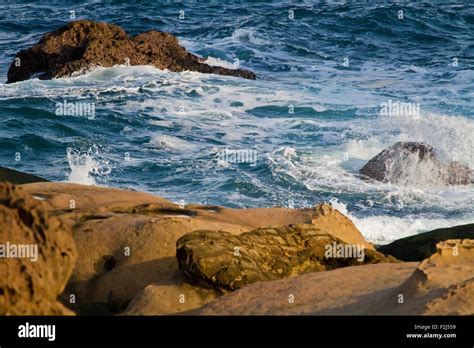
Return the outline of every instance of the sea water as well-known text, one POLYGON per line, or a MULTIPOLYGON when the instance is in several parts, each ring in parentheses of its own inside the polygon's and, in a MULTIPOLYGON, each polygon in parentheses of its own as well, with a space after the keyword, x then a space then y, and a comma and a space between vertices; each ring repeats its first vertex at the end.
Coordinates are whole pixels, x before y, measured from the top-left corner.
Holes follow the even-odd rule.
POLYGON ((0 143, 0 165, 45 177, 50 180, 133 189, 157 194, 176 202, 214 204, 232 207, 306 207, 328 201, 353 220, 365 237, 376 243, 383 243, 432 229, 473 222, 474 185, 450 187, 432 184, 430 171, 407 170, 408 177, 402 185, 365 181, 358 174, 358 170, 374 155, 397 141, 421 141, 433 145, 443 161, 458 160, 474 169, 474 5, 449 2, 414 2, 300 1, 296 2, 140 1, 101 2, 87 0, 38 3, 8 1, 0 6, 0 143), (43 34, 59 27, 73 19, 90 19, 118 24, 133 35, 151 29, 172 32, 190 52, 206 57, 209 64, 250 69, 258 75, 256 81, 191 72, 174 73, 149 66, 121 65, 109 68, 97 68, 72 77, 43 81, 36 79, 5 85, 7 70, 17 52, 36 43, 43 34), (93 104, 94 116, 56 111, 60 103, 93 104), (418 112, 404 114, 385 107, 404 103, 418 112), (227 156, 221 154, 252 154, 252 162, 227 156))

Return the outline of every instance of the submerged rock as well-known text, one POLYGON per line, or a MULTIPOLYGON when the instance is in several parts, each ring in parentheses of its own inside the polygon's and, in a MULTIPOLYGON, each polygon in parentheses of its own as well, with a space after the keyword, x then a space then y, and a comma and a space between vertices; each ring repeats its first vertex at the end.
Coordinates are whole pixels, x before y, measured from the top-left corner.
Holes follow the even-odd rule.
POLYGON ((454 161, 448 164, 441 163, 437 157, 434 149, 432 146, 419 142, 399 142, 384 150, 371 159, 366 164, 360 171, 361 174, 369 178, 380 181, 401 184, 411 184, 418 183, 430 185, 465 185, 471 183, 471 170, 466 166, 458 162, 454 161))
POLYGON ((179 239, 177 243, 177 257, 180 268, 188 279, 200 285, 211 287, 223 293, 238 289, 250 283, 279 279, 296 275, 311 271, 322 271, 341 267, 371 263, 388 262, 398 262, 395 258, 386 256, 379 252, 369 249, 364 249, 364 245, 348 244, 311 224, 300 224, 291 226, 260 228, 237 236, 226 232, 208 231, 198 231, 187 234, 179 239), (346 250, 338 254, 339 250, 346 250))
POLYGON ((43 203, 26 194, 21 188, 7 184, 0 184, 0 257, 0 315, 70 315, 74 313, 62 305, 57 299, 64 289, 73 269, 76 259, 76 252, 75 245, 69 230, 61 221, 48 214, 43 203))
POLYGON ((167 69, 174 72, 193 71, 241 77, 254 80, 257 76, 251 71, 240 69, 231 69, 205 64, 199 57, 188 52, 180 46, 176 37, 171 34, 152 30, 138 35, 134 37, 129 35, 119 26, 113 24, 84 20, 69 23, 62 27, 45 35, 37 44, 28 49, 18 52, 8 71, 8 83, 25 80, 36 74, 41 79, 69 76, 74 73, 97 66, 109 67, 119 64, 142 65, 152 65, 160 69, 167 69))

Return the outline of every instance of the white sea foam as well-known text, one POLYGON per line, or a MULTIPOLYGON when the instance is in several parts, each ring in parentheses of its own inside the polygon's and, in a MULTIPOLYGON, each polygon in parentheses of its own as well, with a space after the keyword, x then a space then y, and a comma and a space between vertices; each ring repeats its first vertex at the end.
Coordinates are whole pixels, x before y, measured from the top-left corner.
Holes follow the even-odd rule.
POLYGON ((97 147, 94 146, 85 151, 78 150, 71 147, 67 148, 67 156, 70 172, 68 176, 67 182, 86 185, 97 185, 99 184, 98 180, 103 181, 111 172, 111 167, 108 160, 105 159, 98 151, 97 147))
POLYGON ((471 217, 451 218, 449 219, 432 216, 421 217, 416 215, 411 215, 403 217, 388 216, 386 215, 363 217, 358 217, 347 210, 347 205, 336 199, 331 199, 329 202, 332 206, 344 215, 351 219, 356 226, 367 240, 376 244, 387 244, 395 240, 431 230, 465 224, 473 223, 474 219, 471 217))
POLYGON ((376 244, 386 244, 398 239, 437 229, 442 228, 473 223, 474 221, 473 217, 456 218, 422 217, 414 215, 402 218, 384 215, 382 216, 374 216, 362 218, 356 218, 354 222, 366 239, 376 244))
POLYGON ((213 66, 218 66, 230 69, 233 69, 238 68, 233 64, 235 63, 230 62, 217 58, 209 56, 205 61, 205 63, 210 65, 213 66))
POLYGON ((194 149, 194 145, 191 143, 177 137, 159 134, 152 137, 149 143, 157 148, 161 148, 180 151, 189 151, 194 149))
MULTIPOLYGON (((297 117, 279 112, 275 117, 271 111, 262 116, 253 116, 248 111, 261 106, 274 106, 284 110, 290 105, 310 107, 318 112, 323 113, 343 104, 380 101, 364 92, 354 93, 344 100, 329 86, 317 95, 285 82, 252 81, 223 76, 209 75, 194 72, 174 73, 147 66, 118 66, 110 68, 99 68, 80 76, 47 81, 31 80, 0 86, 1 98, 16 98, 36 96, 71 98, 98 98, 97 111, 100 119, 101 108, 132 117, 145 113, 150 125, 179 129, 179 136, 156 134, 156 130, 132 129, 150 138, 151 148, 172 150, 174 155, 186 158, 196 158, 203 153, 209 153, 209 139, 215 140, 235 148, 258 147, 263 161, 268 163, 273 176, 280 177, 287 176, 316 195, 320 192, 331 192, 337 197, 346 195, 366 198, 361 203, 365 209, 353 218, 365 236, 375 242, 387 241, 433 228, 474 221, 472 210, 474 199, 474 185, 451 187, 421 187, 417 181, 408 182, 404 185, 393 185, 362 180, 356 173, 366 161, 388 146, 398 141, 423 141, 435 147, 444 161, 458 160, 474 168, 473 144, 474 122, 466 118, 431 113, 423 109, 419 119, 379 117, 375 119, 362 117, 341 120, 336 117, 297 117), (437 212, 432 216, 422 215, 401 217, 384 215, 370 216, 370 202, 388 215, 406 208, 437 212), (306 135, 318 139, 312 144, 303 139, 306 135), (288 148, 294 149, 296 155, 288 156, 288 148), (183 140, 191 134, 193 141, 183 140), (295 136, 290 142, 289 133, 295 136)), ((71 170, 68 181, 95 185, 104 171, 96 168, 104 167, 99 156, 92 154, 86 155, 68 151, 68 160, 71 170)), ((257 177, 245 178, 264 191, 271 192, 272 186, 257 177)), ((240 31, 233 38, 240 40, 251 40, 260 37, 258 33, 250 34, 240 31)), ((423 181, 426 173, 414 172, 414 177, 423 181)))

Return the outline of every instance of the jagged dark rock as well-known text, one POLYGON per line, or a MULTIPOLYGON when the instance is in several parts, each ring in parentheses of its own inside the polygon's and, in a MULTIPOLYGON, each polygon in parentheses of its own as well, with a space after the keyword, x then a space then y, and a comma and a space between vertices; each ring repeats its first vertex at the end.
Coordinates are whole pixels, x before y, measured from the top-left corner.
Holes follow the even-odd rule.
POLYGON ((289 277, 312 271, 322 271, 346 266, 384 262, 398 262, 395 258, 383 254, 374 250, 365 249, 363 259, 359 261, 357 257, 340 258, 336 257, 325 257, 326 245, 350 245, 308 223, 295 225, 279 227, 260 228, 240 235, 233 235, 227 232, 207 231, 198 231, 187 234, 177 241, 177 257, 180 269, 191 282, 204 286, 214 288, 222 293, 238 289, 250 283, 273 280, 289 277))
POLYGON ((240 69, 231 69, 205 64, 199 57, 188 52, 180 46, 176 37, 171 34, 152 30, 138 35, 134 37, 129 35, 119 26, 113 24, 84 20, 72 22, 43 36, 39 42, 31 48, 18 52, 8 71, 8 79, 7 84, 28 79, 35 74, 41 79, 69 76, 73 73, 96 66, 110 67, 114 65, 128 63, 132 65, 152 65, 158 68, 178 72, 189 70, 198 72, 241 77, 254 80, 257 76, 251 71, 240 69))
POLYGON ((9 182, 13 184, 19 185, 24 184, 38 182, 47 182, 48 180, 37 176, 25 173, 4 167, 0 167, 0 182, 9 182))
POLYGON ((400 260, 407 261, 421 261, 427 258, 436 252, 436 245, 440 242, 452 239, 474 239, 474 224, 464 225, 439 229, 403 238, 386 245, 378 246, 377 250, 385 254, 391 255, 400 260))
POLYGON ((418 142, 398 142, 382 151, 366 163, 360 172, 365 177, 384 182, 397 183, 406 183, 422 181, 427 184, 462 185, 470 184, 472 174, 471 170, 466 166, 458 162, 454 161, 448 164, 444 164, 440 162, 433 147, 424 143, 418 142), (423 178, 423 174, 428 175, 423 178))

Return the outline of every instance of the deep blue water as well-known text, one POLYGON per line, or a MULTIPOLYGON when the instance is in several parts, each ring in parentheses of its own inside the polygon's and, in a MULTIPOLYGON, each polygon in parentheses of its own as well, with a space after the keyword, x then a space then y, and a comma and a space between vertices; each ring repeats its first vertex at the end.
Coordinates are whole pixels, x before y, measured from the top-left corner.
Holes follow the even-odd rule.
POLYGON ((369 159, 385 147, 402 140, 423 141, 433 145, 445 161, 456 159, 474 168, 474 5, 467 2, 365 2, 345 1, 265 2, 237 1, 230 4, 214 1, 79 1, 21 2, 4 0, 0 10, 0 120, 0 165, 43 176, 47 179, 127 188, 154 193, 172 200, 240 207, 287 206, 302 207, 328 200, 351 216, 365 235, 375 242, 385 242, 425 230, 474 221, 474 185, 459 187, 426 186, 430 172, 416 172, 407 185, 392 185, 362 181, 356 172, 369 159), (75 11, 76 18, 113 22, 133 34, 153 29, 174 33, 189 51, 207 57, 212 64, 239 65, 257 73, 257 81, 194 73, 170 73, 150 67, 126 67, 100 68, 80 76, 46 81, 32 80, 5 85, 7 70, 16 52, 35 44, 42 35, 70 21, 70 11, 75 11), (56 102, 95 102, 95 118, 56 115, 56 102), (422 112, 417 117, 383 116, 380 106, 390 101, 418 104, 422 112), (218 159, 218 154, 225 148, 257 152, 257 163, 227 163, 218 159))

